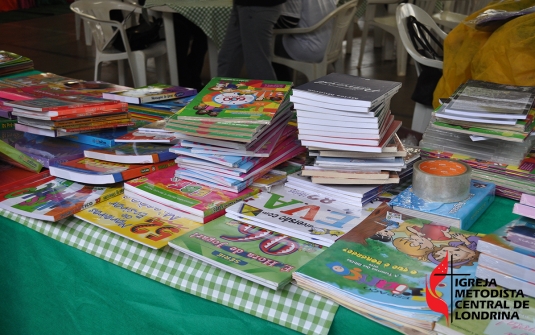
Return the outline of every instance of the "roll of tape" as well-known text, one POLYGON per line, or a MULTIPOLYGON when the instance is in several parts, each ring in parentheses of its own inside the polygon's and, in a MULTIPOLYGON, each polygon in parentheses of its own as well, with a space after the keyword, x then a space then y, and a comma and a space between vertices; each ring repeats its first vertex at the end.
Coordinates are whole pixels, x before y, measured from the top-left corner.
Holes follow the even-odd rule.
POLYGON ((448 203, 461 201, 466 199, 469 195, 471 181, 471 167, 465 163, 449 159, 426 159, 415 163, 413 169, 413 191, 415 195, 427 201, 448 203))

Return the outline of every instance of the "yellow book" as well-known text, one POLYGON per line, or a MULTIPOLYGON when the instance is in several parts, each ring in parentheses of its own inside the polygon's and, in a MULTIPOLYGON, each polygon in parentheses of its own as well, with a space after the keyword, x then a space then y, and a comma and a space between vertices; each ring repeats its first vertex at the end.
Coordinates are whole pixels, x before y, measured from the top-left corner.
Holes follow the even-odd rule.
POLYGON ((190 231, 202 225, 196 222, 186 218, 179 212, 163 205, 157 207, 148 204, 140 200, 124 196, 114 198, 109 201, 103 202, 75 214, 76 217, 80 219, 132 240, 140 243, 154 249, 158 249, 167 245, 169 241, 190 231))

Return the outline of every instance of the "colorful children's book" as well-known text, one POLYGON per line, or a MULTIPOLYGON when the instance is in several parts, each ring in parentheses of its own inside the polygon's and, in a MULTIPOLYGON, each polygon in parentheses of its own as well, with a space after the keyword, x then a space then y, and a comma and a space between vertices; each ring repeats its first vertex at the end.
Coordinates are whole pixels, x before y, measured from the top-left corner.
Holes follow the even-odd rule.
POLYGON ((205 120, 212 121, 216 120, 225 121, 223 120, 239 123, 246 123, 269 124, 278 110, 282 110, 287 102, 292 84, 289 82, 245 79, 214 77, 184 109, 176 114, 177 119, 194 120, 205 120))
POLYGON ((318 293, 326 296, 351 309, 366 307, 374 314, 387 316, 404 322, 425 323, 423 327, 432 330, 433 323, 441 317, 441 313, 430 309, 428 302, 435 296, 435 307, 440 303, 442 312, 448 313, 449 309, 460 298, 453 292, 462 285, 451 276, 433 276, 448 274, 461 275, 466 279, 474 280, 478 257, 477 246, 481 236, 476 234, 454 228, 434 224, 428 220, 418 219, 398 213, 383 202, 363 221, 344 235, 323 253, 296 271, 293 276, 299 286, 303 284, 318 293))
POLYGON ((102 97, 105 99, 116 100, 134 104, 139 104, 164 100, 167 100, 191 96, 197 94, 197 90, 196 89, 164 84, 153 84, 150 85, 124 91, 103 93, 102 97))
POLYGON ((123 187, 119 184, 101 187, 86 185, 58 178, 45 179, 23 185, 16 190, 0 195, 0 207, 6 210, 25 216, 41 220, 50 221, 57 221, 70 216, 77 212, 101 202, 112 198, 123 193, 123 187))
POLYGON ((0 79, 0 86, 11 87, 22 87, 31 86, 44 85, 49 83, 53 83, 67 81, 71 81, 75 80, 72 78, 62 76, 52 73, 47 72, 35 74, 24 76, 16 77, 12 78, 0 79))
POLYGON ((254 282, 272 289, 281 289, 291 281, 292 273, 297 269, 321 253, 324 248, 315 244, 277 233, 225 217, 221 217, 200 227, 169 242, 169 246, 200 260, 254 282))
POLYGON ((100 110, 117 109, 123 109, 127 108, 127 104, 116 101, 106 100, 90 96, 77 96, 70 99, 49 98, 49 97, 24 100, 20 101, 4 102, 4 105, 12 107, 16 110, 40 112, 47 116, 55 116, 76 113, 88 112, 100 110))
POLYGON ((534 241, 535 235, 535 220, 527 217, 519 217, 500 228, 492 233, 487 235, 483 238, 478 246, 478 251, 506 261, 512 262, 524 267, 534 268, 535 254, 535 245, 534 241))
POLYGON ((105 202, 93 206, 75 214, 76 217, 80 219, 137 242, 154 249, 158 249, 167 245, 169 241, 179 236, 190 232, 202 225, 161 208, 151 206, 132 198, 123 195, 105 202))
POLYGON ((341 203, 326 201, 309 197, 305 197, 282 186, 277 186, 269 193, 263 192, 251 198, 227 208, 227 216, 240 220, 244 222, 325 246, 330 246, 341 236, 348 232, 360 222, 360 207, 352 207, 341 203))
POLYGON ((216 188, 211 188, 195 182, 175 177, 175 168, 170 168, 149 175, 131 180, 125 183, 125 189, 168 206, 203 217, 210 215, 258 192, 259 191, 248 188, 238 193, 235 193, 221 190, 216 188))
POLYGON ((365 78, 346 74, 332 73, 296 87, 293 90, 293 96, 310 100, 310 105, 314 105, 314 101, 326 102, 336 106, 342 111, 344 106, 373 107, 386 101, 398 91, 401 86, 400 82, 387 81, 365 78))
POLYGON ((123 127, 121 128, 114 128, 72 135, 62 137, 62 139, 70 140, 75 142, 88 144, 100 147, 111 147, 117 144, 114 139, 124 135, 133 129, 123 127))
POLYGON ((141 104, 142 106, 147 107, 165 110, 177 110, 182 108, 186 106, 195 96, 195 95, 185 97, 176 99, 165 100, 153 102, 149 102, 141 104))
POLYGON ((151 143, 124 143, 108 148, 96 148, 85 150, 84 153, 85 157, 111 162, 130 164, 136 164, 155 163, 173 160, 178 156, 174 153, 169 151, 170 145, 151 143))
POLYGON ((424 219, 431 220, 437 223, 466 230, 470 228, 475 221, 481 216, 494 200, 495 194, 495 184, 472 179, 471 181, 469 197, 461 202, 447 203, 430 202, 422 199, 413 193, 411 186, 404 190, 389 203, 395 210, 401 213, 424 219))
POLYGON ((471 290, 472 294, 463 299, 459 306, 453 309, 449 317, 449 325, 445 317, 441 318, 435 325, 435 329, 439 334, 452 335, 527 335, 531 330, 535 329, 535 299, 527 296, 522 297, 510 292, 499 286, 474 286, 471 290), (497 311, 492 305, 499 305, 508 307, 497 311), (494 298, 482 298, 487 295, 494 298), (470 306, 478 306, 478 308, 473 308, 470 306), (477 317, 477 315, 485 316, 487 317, 477 317), (462 317, 468 315, 472 317, 462 317))
POLYGON ((42 164, 5 142, 0 139, 0 160, 4 161, 21 168, 34 172, 39 172, 42 168, 42 164))
POLYGON ((176 144, 180 141, 173 133, 153 132, 145 132, 138 130, 126 134, 115 139, 115 142, 120 143, 155 143, 176 144))
POLYGON ((95 148, 95 146, 64 140, 65 139, 54 138, 26 133, 24 137, 12 143, 14 147, 40 163, 45 167, 48 168, 51 164, 63 162, 84 157, 84 150, 87 150, 95 148))
POLYGON ((159 163, 147 164, 127 164, 110 162, 89 158, 82 158, 65 162, 54 164, 49 167, 51 175, 83 183, 94 184, 109 184, 129 180, 172 166, 177 165, 172 161, 168 161, 159 163))
POLYGON ((168 150, 178 155, 182 155, 196 158, 219 164, 224 166, 233 167, 238 167, 251 160, 253 158, 241 156, 222 155, 208 154, 193 154, 190 148, 185 148, 180 145, 175 145, 168 150))
POLYGON ((0 97, 4 97, 13 100, 23 100, 41 98, 56 98, 68 100, 73 99, 77 99, 81 97, 91 97, 103 100, 101 97, 103 93, 108 92, 121 91, 131 88, 114 84, 100 81, 69 80, 69 81, 48 82, 42 85, 36 85, 13 88, 0 89, 0 97))

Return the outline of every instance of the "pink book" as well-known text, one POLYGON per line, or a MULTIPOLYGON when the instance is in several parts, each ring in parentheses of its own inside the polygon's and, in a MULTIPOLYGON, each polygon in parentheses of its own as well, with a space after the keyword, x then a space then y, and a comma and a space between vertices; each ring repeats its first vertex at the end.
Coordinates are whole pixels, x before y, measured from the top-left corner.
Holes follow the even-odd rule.
POLYGON ((257 189, 247 188, 239 193, 235 193, 213 188, 194 182, 175 177, 176 166, 159 171, 125 182, 124 188, 131 192, 153 200, 161 204, 203 217, 208 216, 221 210, 258 192, 257 189))
POLYGON ((528 206, 535 207, 535 195, 532 195, 523 193, 521 196, 520 200, 520 204, 526 205, 528 206))
POLYGON ((515 203, 513 209, 512 213, 516 214, 534 219, 535 219, 535 207, 520 203, 515 203))

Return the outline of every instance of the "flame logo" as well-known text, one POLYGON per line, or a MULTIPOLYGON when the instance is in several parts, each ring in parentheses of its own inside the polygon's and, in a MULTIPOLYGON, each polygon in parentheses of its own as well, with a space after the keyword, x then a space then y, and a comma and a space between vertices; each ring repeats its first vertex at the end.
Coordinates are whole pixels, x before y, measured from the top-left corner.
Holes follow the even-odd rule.
POLYGON ((446 318, 447 324, 449 327, 449 312, 447 303, 442 299, 441 299, 436 291, 436 288, 439 284, 446 277, 443 275, 447 274, 448 268, 448 254, 446 250, 446 256, 441 263, 437 265, 435 269, 430 274, 429 282, 426 282, 426 301, 429 308, 434 311, 443 314, 446 318))

